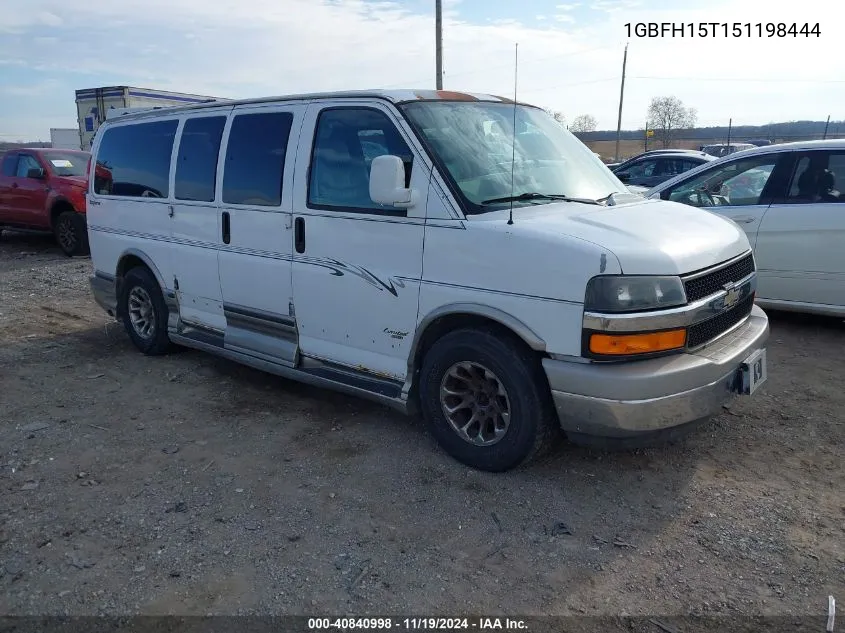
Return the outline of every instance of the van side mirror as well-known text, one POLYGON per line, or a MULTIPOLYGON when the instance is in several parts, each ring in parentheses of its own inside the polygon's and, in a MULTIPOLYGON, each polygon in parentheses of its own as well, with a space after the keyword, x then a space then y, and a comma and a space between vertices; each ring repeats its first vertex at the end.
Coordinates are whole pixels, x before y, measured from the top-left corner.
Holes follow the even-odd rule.
POLYGON ((400 157, 393 155, 382 155, 373 159, 370 170, 369 185, 369 194, 373 202, 381 205, 397 207, 410 207, 414 201, 413 190, 405 187, 405 170, 403 161, 400 157))
POLYGON ((36 179, 44 179, 46 175, 44 169, 39 167, 40 168, 30 168, 27 172, 27 178, 36 179))

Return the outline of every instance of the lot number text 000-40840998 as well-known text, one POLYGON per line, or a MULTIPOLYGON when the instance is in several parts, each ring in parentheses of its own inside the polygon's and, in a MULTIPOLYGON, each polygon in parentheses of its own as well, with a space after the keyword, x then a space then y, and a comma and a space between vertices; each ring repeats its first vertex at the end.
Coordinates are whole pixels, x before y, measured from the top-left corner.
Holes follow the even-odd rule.
POLYGON ((718 37, 733 38, 752 38, 821 37, 820 23, 791 23, 691 22, 685 23, 663 22, 638 22, 624 24, 627 37, 648 38, 714 38, 718 37))
POLYGON ((463 617, 448 618, 438 617, 410 617, 406 618, 380 617, 359 618, 351 617, 338 618, 308 618, 308 630, 389 630, 393 629, 414 630, 527 630, 526 621, 519 619, 492 617, 471 618, 463 617))

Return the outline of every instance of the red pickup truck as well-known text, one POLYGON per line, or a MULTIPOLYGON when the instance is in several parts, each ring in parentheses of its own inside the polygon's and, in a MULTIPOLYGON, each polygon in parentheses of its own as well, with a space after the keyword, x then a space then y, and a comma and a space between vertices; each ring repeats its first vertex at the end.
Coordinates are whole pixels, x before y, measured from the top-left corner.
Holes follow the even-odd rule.
POLYGON ((89 254, 86 218, 86 197, 90 153, 81 151, 38 148, 8 150, 0 159, 0 233, 4 228, 43 231, 52 231, 61 249, 69 256, 89 254))

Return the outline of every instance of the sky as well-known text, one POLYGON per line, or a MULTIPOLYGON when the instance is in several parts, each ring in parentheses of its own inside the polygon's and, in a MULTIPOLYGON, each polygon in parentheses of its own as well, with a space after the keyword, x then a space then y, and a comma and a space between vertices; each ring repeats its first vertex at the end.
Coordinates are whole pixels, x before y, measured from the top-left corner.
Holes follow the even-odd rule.
MULTIPOLYGON (((601 129, 616 129, 624 47, 629 43, 622 121, 624 129, 643 128, 650 99, 673 94, 698 112, 698 125, 757 124, 795 120, 845 120, 845 76, 838 41, 845 5, 835 0, 774 1, 768 0, 528 0, 443 0, 443 88, 512 96, 514 89, 514 52, 518 43, 517 99, 561 112, 569 123, 579 114, 592 114, 601 129), (646 38, 627 31, 625 23, 779 23, 805 25, 819 24, 820 37, 666 37, 646 38)), ((77 127, 74 90, 113 85, 127 85, 230 98, 242 98, 328 90, 435 87, 435 0, 129 0, 71 3, 66 0, 0 0, 0 140, 49 140, 49 127, 77 127)))

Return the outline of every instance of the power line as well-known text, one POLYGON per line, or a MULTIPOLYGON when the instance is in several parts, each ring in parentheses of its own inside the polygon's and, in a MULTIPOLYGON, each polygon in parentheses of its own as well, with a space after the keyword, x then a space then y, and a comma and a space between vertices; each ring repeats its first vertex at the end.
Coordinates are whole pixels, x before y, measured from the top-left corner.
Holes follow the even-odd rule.
POLYGON ((770 83, 796 83, 800 82, 807 83, 845 83, 845 80, 829 80, 807 79, 779 79, 743 78, 736 78, 732 77, 728 78, 711 77, 707 78, 697 77, 670 77, 648 76, 635 76, 631 79, 654 80, 694 81, 717 81, 721 82, 734 81, 747 82, 770 83))
POLYGON ((612 78, 607 78, 577 82, 573 82, 540 88, 534 89, 526 88, 528 89, 523 89, 523 93, 527 92, 531 93, 544 92, 560 88, 567 87, 585 85, 600 83, 611 81, 616 81, 619 77, 610 77, 612 78))

